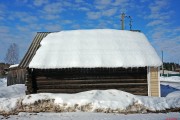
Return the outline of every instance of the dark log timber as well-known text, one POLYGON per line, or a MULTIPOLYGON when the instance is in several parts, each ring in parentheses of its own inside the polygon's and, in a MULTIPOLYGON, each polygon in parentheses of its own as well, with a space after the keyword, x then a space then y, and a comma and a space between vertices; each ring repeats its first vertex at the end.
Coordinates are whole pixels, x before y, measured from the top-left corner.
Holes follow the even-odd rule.
POLYGON ((58 93, 75 93, 90 90, 97 90, 116 89, 126 91, 134 94, 141 95, 148 95, 147 80, 147 69, 148 68, 145 67, 141 68, 90 68, 84 68, 52 69, 46 69, 48 70, 42 69, 28 69, 29 74, 27 78, 27 94, 30 93, 39 93, 43 92, 58 93))

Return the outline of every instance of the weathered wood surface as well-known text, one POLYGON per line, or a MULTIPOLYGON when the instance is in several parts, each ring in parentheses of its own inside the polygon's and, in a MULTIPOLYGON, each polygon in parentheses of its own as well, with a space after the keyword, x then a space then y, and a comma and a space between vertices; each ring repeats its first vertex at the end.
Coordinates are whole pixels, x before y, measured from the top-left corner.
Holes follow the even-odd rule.
POLYGON ((96 84, 101 83, 99 84, 104 83, 147 83, 146 80, 147 79, 94 79, 94 80, 92 79, 88 80, 90 79, 86 80, 64 80, 58 79, 60 80, 56 79, 49 79, 45 78, 41 79, 40 78, 36 78, 36 82, 39 84, 44 85, 59 84, 94 84, 92 83, 96 84))
POLYGON ((9 73, 8 71, 7 80, 7 86, 13 85, 16 84, 24 84, 25 83, 26 75, 26 69, 14 68, 12 69, 10 69, 9 73))
MULTIPOLYGON (((67 91, 67 89, 60 89, 62 90, 58 89, 41 89, 37 90, 37 93, 67 93, 72 94, 70 93, 75 93, 86 91, 93 90, 108 90, 106 89, 91 89, 93 88, 89 89, 85 88, 87 89, 83 89, 84 90, 82 91, 83 90, 81 89, 68 89, 68 92, 67 91)), ((141 92, 147 90, 143 88, 135 89, 129 89, 129 90, 121 88, 122 89, 118 89, 116 90, 120 90, 135 94, 136 95, 142 95, 147 96, 147 93, 145 92, 141 92)))
POLYGON ((150 80, 151 78, 150 82, 150 86, 151 96, 155 96, 159 97, 160 96, 160 92, 159 87, 160 87, 158 79, 159 74, 158 73, 158 68, 151 67, 150 70, 150 77, 151 75, 150 80))
POLYGON ((34 69, 32 73, 30 74, 35 77, 31 79, 33 80, 32 85, 34 90, 32 91, 39 93, 43 92, 58 93, 75 93, 90 90, 97 90, 116 89, 126 91, 134 94, 141 95, 146 95, 148 94, 147 85, 147 72, 146 68, 139 68, 127 69, 121 68, 115 69, 111 68, 97 68, 91 69, 79 68, 74 68, 72 69, 68 69, 48 70, 40 70, 34 69))

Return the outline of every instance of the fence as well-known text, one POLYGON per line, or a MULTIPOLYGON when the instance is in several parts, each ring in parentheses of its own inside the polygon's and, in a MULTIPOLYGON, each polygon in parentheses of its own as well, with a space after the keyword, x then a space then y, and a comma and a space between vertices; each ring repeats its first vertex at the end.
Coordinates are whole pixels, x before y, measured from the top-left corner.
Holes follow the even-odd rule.
POLYGON ((160 76, 168 77, 175 76, 179 76, 180 78, 180 74, 160 74, 160 76))

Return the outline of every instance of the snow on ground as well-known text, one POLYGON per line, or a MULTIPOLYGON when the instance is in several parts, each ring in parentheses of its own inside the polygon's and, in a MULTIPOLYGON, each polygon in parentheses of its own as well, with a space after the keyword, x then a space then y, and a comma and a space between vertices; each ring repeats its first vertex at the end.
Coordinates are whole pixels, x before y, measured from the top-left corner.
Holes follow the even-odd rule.
POLYGON ((76 112, 80 111, 87 112, 93 112, 116 113, 145 113, 148 111, 159 111, 174 108, 180 108, 180 97, 161 97, 163 98, 155 97, 139 96, 133 95, 129 93, 118 90, 113 89, 109 90, 94 90, 72 94, 62 94, 42 93, 38 94, 24 95, 25 87, 20 85, 13 85, 15 86, 10 86, 3 89, 5 91, 1 91, 0 106, 0 113, 13 113, 25 111, 32 112, 41 112, 45 111, 58 112, 76 112), (16 88, 14 93, 12 95, 12 88, 16 88))
MULTIPOLYGON (((178 76, 172 76, 170 77, 160 77, 161 85, 161 96, 165 97, 166 96, 170 93, 173 94, 172 92, 176 91, 180 91, 180 77, 178 76)), ((177 93, 176 95, 178 95, 177 93)))
POLYGON ((7 86, 9 87, 5 86, 0 86, 0 98, 4 98, 2 97, 8 98, 15 97, 19 97, 26 94, 25 93, 26 88, 24 84, 16 84, 18 85, 7 86))
POLYGON ((15 64, 13 65, 12 65, 8 68, 13 68, 18 67, 19 64, 15 64))
POLYGON ((180 89, 179 91, 175 91, 171 93, 170 93, 165 97, 180 97, 180 89))
MULTIPOLYGON (((97 120, 101 119, 103 120, 107 119, 111 120, 127 119, 135 119, 139 120, 144 119, 148 120, 155 119, 166 119, 170 118, 175 120, 180 119, 180 113, 156 114, 129 114, 130 113, 145 113, 148 111, 159 111, 168 109, 173 108, 180 108, 180 99, 179 92, 169 94, 167 97, 157 97, 139 96, 133 95, 129 93, 117 90, 111 89, 113 90, 95 90, 89 91, 73 94, 61 94, 43 93, 37 94, 25 95, 25 89, 26 89, 24 85, 16 85, 5 87, 5 82, 0 78, 1 83, 0 86, 0 114, 15 113, 19 115, 12 115, 8 117, 12 120, 19 119, 42 119, 44 120, 49 119, 52 115, 54 120, 58 119, 67 120, 71 119, 80 120, 88 119, 91 120, 97 120), (49 113, 24 113, 24 111, 31 112, 51 112, 49 113), (118 113, 128 113, 129 115, 117 114, 118 113), (53 113, 55 112, 62 112, 60 113, 53 113)), ((0 116, 1 119, 7 118, 7 117, 0 116)))
POLYGON ((26 94, 25 93, 26 88, 24 84, 20 84, 9 86, 7 88, 7 79, 5 78, 0 78, 0 98, 8 98, 15 97, 19 97, 26 94))
POLYGON ((171 93, 172 94, 174 92, 180 90, 175 88, 174 88, 168 85, 165 85, 161 84, 161 97, 166 97, 167 95, 171 93))
MULTIPOLYGON (((164 70, 164 74, 179 74, 179 72, 172 71, 164 70)), ((161 71, 160 69, 160 73, 163 73, 162 69, 161 71)))
POLYGON ((178 76, 165 77, 161 76, 160 79, 161 82, 171 82, 180 83, 180 77, 178 76))
POLYGON ((6 117, 0 116, 0 119, 17 120, 50 120, 48 119, 55 120, 179 120, 180 118, 180 114, 178 113, 161 113, 139 114, 127 114, 129 115, 121 114, 115 114, 107 113, 109 114, 103 113, 98 113, 80 112, 75 112, 57 113, 26 113, 22 112, 17 115, 13 115, 6 117))
POLYGON ((7 79, 5 78, 0 78, 0 87, 8 86, 7 85, 7 79))

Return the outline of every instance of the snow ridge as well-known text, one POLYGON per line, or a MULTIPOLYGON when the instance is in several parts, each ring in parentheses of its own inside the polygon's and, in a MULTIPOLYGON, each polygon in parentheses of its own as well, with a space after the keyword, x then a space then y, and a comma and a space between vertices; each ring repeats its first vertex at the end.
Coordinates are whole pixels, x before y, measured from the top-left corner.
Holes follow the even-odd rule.
POLYGON ((73 94, 55 94, 47 93, 33 94, 11 99, 4 98, 0 98, 0 114, 13 114, 21 112, 80 112, 78 111, 85 112, 94 112, 115 113, 145 113, 149 111, 151 111, 155 112, 170 109, 178 109, 179 111, 180 105, 180 98, 178 97, 169 97, 165 98, 153 97, 137 96, 132 94, 117 90, 95 90, 89 91, 73 94))

